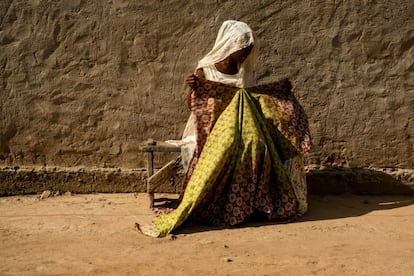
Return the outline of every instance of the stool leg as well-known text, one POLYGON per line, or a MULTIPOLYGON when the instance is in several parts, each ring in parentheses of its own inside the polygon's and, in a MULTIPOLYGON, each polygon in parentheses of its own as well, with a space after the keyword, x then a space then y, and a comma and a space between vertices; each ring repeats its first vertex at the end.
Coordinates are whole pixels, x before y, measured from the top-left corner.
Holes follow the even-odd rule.
POLYGON ((153 208, 154 204, 154 194, 155 193, 151 192, 149 178, 153 175, 154 171, 153 166, 153 162, 154 158, 152 150, 147 153, 147 172, 148 176, 147 181, 147 193, 149 197, 150 203, 150 208, 153 208))

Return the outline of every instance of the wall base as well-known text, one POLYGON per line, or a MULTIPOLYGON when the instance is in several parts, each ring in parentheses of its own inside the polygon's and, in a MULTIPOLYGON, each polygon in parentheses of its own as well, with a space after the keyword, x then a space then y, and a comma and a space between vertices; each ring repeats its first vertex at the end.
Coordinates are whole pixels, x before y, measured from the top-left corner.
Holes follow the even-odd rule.
MULTIPOLYGON (((40 193, 45 190, 78 193, 111 193, 146 192, 146 185, 147 173, 145 169, 125 169, 87 168, 27 167, 2 167, 0 171, 0 196, 5 196, 40 193)), ((403 195, 414 195, 414 170, 389 168, 381 169, 355 168, 331 167, 324 167, 311 165, 307 167, 307 178, 309 193, 314 194, 341 194, 346 193, 361 194, 384 195, 398 194, 403 195)), ((156 192, 177 193, 177 184, 166 183, 157 187, 156 192)))

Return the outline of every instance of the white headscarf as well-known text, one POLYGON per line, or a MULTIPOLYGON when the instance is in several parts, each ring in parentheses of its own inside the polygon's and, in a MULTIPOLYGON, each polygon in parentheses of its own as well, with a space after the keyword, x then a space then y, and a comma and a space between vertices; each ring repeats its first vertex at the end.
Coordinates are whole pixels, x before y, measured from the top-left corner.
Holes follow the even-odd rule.
POLYGON ((241 87, 249 86, 254 84, 254 79, 253 72, 258 56, 259 48, 258 41, 250 27, 246 23, 233 20, 228 20, 223 22, 222 26, 220 28, 213 48, 204 58, 199 61, 197 68, 204 68, 202 67, 213 65, 223 60, 233 53, 249 46, 254 45, 247 59, 240 65, 239 72, 240 79, 239 82, 241 87))

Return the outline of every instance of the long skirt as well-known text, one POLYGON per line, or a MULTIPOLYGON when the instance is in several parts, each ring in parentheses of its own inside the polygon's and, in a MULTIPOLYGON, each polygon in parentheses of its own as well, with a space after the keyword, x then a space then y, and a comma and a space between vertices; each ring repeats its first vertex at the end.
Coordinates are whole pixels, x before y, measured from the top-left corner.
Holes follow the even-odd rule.
POLYGON ((306 211, 306 184, 303 171, 303 156, 311 147, 307 116, 291 91, 291 84, 287 79, 274 83, 244 89, 230 86, 215 82, 199 79, 196 83, 197 88, 192 95, 192 112, 195 118, 196 142, 194 153, 189 165, 179 206, 171 213, 158 215, 151 225, 141 226, 140 230, 148 236, 161 237, 168 235, 190 217, 194 217, 209 224, 219 226, 232 226, 243 222, 255 212, 260 212, 266 215, 269 220, 284 220, 292 218, 306 211))

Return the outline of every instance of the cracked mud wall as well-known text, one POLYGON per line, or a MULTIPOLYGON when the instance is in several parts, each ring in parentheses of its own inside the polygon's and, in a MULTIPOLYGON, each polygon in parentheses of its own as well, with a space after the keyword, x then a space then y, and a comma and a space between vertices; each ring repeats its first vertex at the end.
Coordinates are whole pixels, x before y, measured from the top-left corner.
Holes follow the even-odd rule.
POLYGON ((261 43, 261 52, 257 71, 258 83, 271 82, 287 76, 294 84, 294 92, 307 112, 313 137, 314 146, 307 160, 308 164, 336 164, 352 167, 361 167, 414 169, 414 6, 411 0, 391 1, 182 1, 175 0, 160 1, 46 1, 0 0, 0 166, 47 166, 66 167, 77 166, 107 168, 145 168, 145 156, 137 151, 139 143, 149 137, 162 140, 180 138, 190 111, 186 109, 183 81, 185 74, 193 71, 198 61, 212 47, 217 31, 223 20, 234 19, 245 21, 256 31, 261 43))

